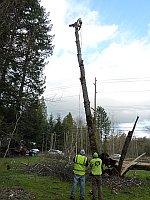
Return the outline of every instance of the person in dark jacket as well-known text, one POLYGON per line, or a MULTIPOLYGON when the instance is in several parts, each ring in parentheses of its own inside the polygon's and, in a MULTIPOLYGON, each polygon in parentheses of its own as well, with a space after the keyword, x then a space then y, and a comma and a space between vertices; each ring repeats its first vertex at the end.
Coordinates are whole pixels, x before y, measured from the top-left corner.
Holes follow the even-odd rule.
POLYGON ((86 168, 88 165, 88 159, 85 155, 85 153, 84 149, 82 149, 79 154, 76 155, 73 161, 74 161, 74 168, 73 173, 74 171, 74 177, 72 189, 70 197, 70 199, 75 199, 76 188, 78 183, 79 183, 80 187, 80 200, 84 200, 85 192, 85 176, 86 168))

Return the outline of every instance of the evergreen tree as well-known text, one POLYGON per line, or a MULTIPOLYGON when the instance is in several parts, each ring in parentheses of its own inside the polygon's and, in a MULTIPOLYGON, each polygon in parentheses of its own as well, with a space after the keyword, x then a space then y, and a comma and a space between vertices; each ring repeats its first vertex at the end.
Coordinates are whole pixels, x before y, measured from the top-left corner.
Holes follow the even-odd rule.
POLYGON ((54 128, 54 135, 55 133, 54 138, 54 148, 61 150, 63 150, 64 144, 64 132, 62 122, 60 115, 59 114, 56 120, 56 122, 54 128))
POLYGON ((48 120, 48 141, 50 149, 53 149, 54 141, 54 130, 55 122, 52 112, 48 120))
POLYGON ((68 115, 64 117, 63 122, 64 138, 64 150, 68 153, 69 153, 74 149, 76 140, 76 126, 72 116, 70 112, 69 113, 68 115))
POLYGON ((0 124, 2 124, 1 135, 4 131, 6 134, 12 130, 12 127, 16 120, 17 113, 21 111, 21 112, 28 111, 33 105, 37 105, 39 97, 43 94, 45 88, 44 84, 45 82, 45 78, 43 72, 46 63, 45 60, 48 56, 52 55, 53 50, 52 41, 53 37, 50 33, 52 26, 51 22, 48 18, 49 16, 41 6, 38 0, 5 0, 7 1, 2 0, 0 3, 0 8, 2 8, 0 14, 0 82, 0 124))
POLYGON ((22 140, 23 140, 28 147, 31 147, 32 142, 36 143, 36 147, 40 148, 38 149, 45 151, 43 150, 47 149, 47 117, 45 103, 43 97, 40 102, 39 100, 37 105, 34 103, 24 111, 20 120, 17 131, 17 139, 22 140))
POLYGON ((111 126, 111 121, 110 121, 108 116, 106 112, 103 107, 98 106, 96 112, 96 124, 97 128, 98 136, 100 140, 100 151, 102 151, 102 140, 103 142, 103 150, 106 151, 107 151, 107 141, 109 134, 111 126))

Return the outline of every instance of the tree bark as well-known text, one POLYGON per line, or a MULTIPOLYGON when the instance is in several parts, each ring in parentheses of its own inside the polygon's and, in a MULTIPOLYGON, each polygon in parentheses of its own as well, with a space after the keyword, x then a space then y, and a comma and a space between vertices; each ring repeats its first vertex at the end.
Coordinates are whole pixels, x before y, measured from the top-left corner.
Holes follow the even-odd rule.
POLYGON ((124 160, 129 146, 133 133, 136 126, 137 120, 138 122, 139 117, 137 116, 136 120, 133 127, 132 131, 129 131, 124 144, 121 155, 119 162, 118 169, 119 174, 121 175, 121 173, 123 162, 124 160))
POLYGON ((90 143, 90 145, 92 153, 97 152, 99 152, 97 146, 95 130, 94 126, 93 119, 91 112, 90 103, 88 95, 87 86, 86 87, 85 71, 84 66, 81 54, 81 50, 79 37, 79 33, 78 33, 81 27, 82 23, 80 20, 81 24, 80 25, 78 20, 73 24, 69 25, 70 27, 74 27, 75 29, 76 44, 77 48, 77 56, 80 69, 80 73, 81 75, 80 80, 82 88, 83 93, 84 105, 86 117, 87 127, 88 125, 88 131, 90 143))

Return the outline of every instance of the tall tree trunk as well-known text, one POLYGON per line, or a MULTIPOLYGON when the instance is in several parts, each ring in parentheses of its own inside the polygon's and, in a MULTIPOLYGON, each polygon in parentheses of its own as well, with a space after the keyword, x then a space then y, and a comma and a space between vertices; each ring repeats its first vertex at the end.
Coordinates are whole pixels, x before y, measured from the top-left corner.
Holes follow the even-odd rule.
POLYGON ((53 145, 54 141, 53 143, 54 139, 54 135, 55 134, 51 133, 50 145, 50 149, 54 148, 53 147, 53 145))
POLYGON ((90 144, 91 149, 92 153, 97 152, 99 152, 97 147, 96 138, 95 129, 93 121, 93 118, 91 112, 90 103, 89 99, 88 94, 86 83, 85 74, 84 66, 81 53, 80 41, 79 40, 79 33, 78 33, 81 27, 82 23, 81 19, 80 18, 73 24, 69 25, 70 27, 74 27, 75 29, 76 44, 77 48, 77 56, 80 69, 80 73, 81 75, 80 80, 82 88, 84 102, 84 106, 85 110, 86 118, 88 129, 90 144))
POLYGON ((124 144, 121 155, 119 162, 118 169, 119 174, 121 175, 122 165, 124 160, 129 146, 133 133, 136 126, 136 124, 139 118, 139 116, 137 116, 136 120, 133 127, 132 131, 129 131, 124 144))

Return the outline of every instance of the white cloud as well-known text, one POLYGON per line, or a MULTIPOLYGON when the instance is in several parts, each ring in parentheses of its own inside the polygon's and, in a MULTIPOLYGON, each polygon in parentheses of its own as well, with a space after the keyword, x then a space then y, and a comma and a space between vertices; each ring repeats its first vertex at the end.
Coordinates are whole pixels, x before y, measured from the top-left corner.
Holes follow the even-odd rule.
MULTIPOLYGON (((144 105, 146 103, 150 102, 150 96, 148 91, 149 89, 149 84, 145 77, 149 77, 150 71, 149 67, 150 63, 149 54, 150 56, 150 45, 146 38, 139 40, 135 39, 131 40, 128 30, 124 33, 119 32, 119 25, 115 24, 107 25, 109 24, 101 25, 101 16, 97 11, 93 10, 86 6, 85 1, 81 3, 75 4, 71 1, 65 0, 42 0, 42 4, 50 13, 50 18, 54 26, 53 31, 55 35, 54 43, 55 47, 53 56, 49 59, 50 61, 46 68, 45 72, 47 77, 47 87, 46 92, 47 96, 53 95, 57 93, 61 96, 79 95, 80 82, 79 81, 80 73, 77 61, 74 29, 69 27, 69 24, 75 22, 80 16, 83 22, 82 30, 80 35, 82 50, 82 54, 85 66, 86 79, 89 93, 90 101, 93 102, 94 90, 93 82, 95 77, 97 78, 97 90, 102 93, 97 93, 97 104, 111 106, 122 107, 121 112, 116 109, 115 114, 117 119, 132 120, 136 115, 140 114, 143 120, 148 117, 149 111, 144 108, 140 108, 135 111, 129 109, 130 106, 137 105, 144 105), (78 86, 71 89, 56 90, 55 92, 51 92, 51 88, 65 86, 69 86, 77 85, 78 86), (103 83, 105 79, 107 82, 115 78, 117 82, 111 83, 103 83), (128 107, 123 109, 123 105, 128 107), (144 109, 146 113, 141 113, 144 109), (122 83, 121 80, 127 81, 122 83), (135 92, 137 91, 144 91, 142 92, 135 92), (136 79, 131 79, 132 78, 138 78, 136 79)), ((63 107, 63 103, 59 102, 59 106, 62 103, 63 110, 72 108, 68 107, 63 107)), ((107 111, 111 113, 111 108, 107 111)))
POLYGON ((108 26, 102 26, 95 24, 85 24, 85 26, 83 26, 82 31, 83 29, 82 34, 82 41, 84 46, 82 47, 87 48, 89 46, 90 48, 95 47, 97 47, 100 42, 111 39, 116 32, 118 27, 119 26, 114 25, 108 26))
POLYGON ((72 51, 72 49, 75 49, 74 41, 75 41, 74 33, 73 29, 69 27, 69 24, 74 23, 80 16, 83 22, 83 41, 84 45, 88 45, 92 47, 92 46, 97 45, 97 43, 102 41, 111 38, 117 29, 118 27, 115 25, 106 25, 104 26, 100 25, 100 17, 98 13, 99 12, 93 11, 88 8, 82 3, 77 4, 73 4, 73 1, 59 0, 42 0, 42 5, 46 6, 46 10, 50 12, 50 18, 52 21, 53 27, 53 31, 55 35, 54 42, 55 46, 54 53, 60 51, 60 49, 64 49, 66 51, 72 51))

